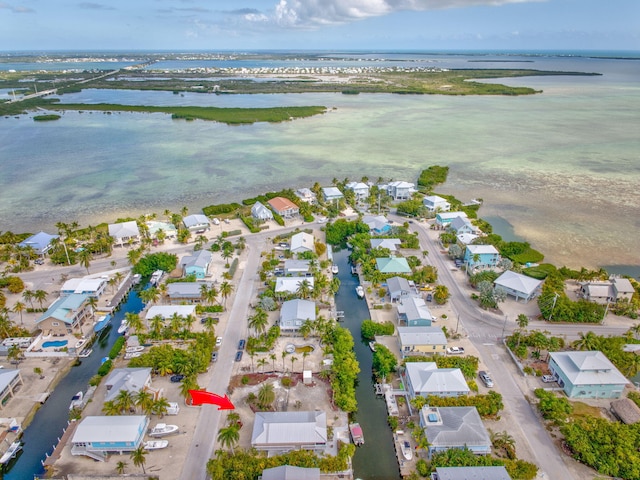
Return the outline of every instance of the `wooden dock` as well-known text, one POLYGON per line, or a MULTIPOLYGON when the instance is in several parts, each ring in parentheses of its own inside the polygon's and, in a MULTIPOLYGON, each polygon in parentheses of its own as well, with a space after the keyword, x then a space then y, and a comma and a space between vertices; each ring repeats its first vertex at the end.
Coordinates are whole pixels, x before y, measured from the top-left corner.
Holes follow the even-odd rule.
POLYGON ((121 284, 118 290, 115 294, 112 299, 107 302, 105 309, 112 313, 120 305, 133 286, 139 282, 139 277, 130 273, 121 284))
POLYGON ((60 457, 62 451, 68 442, 70 438, 74 432, 79 422, 74 421, 69 423, 67 427, 64 431, 62 437, 58 438, 58 442, 51 454, 46 456, 46 459, 42 463, 45 469, 51 468, 60 457))

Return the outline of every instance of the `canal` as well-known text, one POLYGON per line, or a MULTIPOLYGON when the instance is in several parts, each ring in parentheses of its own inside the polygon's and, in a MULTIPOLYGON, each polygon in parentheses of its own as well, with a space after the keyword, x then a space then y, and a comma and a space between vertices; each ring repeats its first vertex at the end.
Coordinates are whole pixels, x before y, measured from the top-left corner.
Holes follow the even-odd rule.
POLYGON ((361 339, 360 326, 363 320, 369 319, 370 315, 366 301, 358 298, 355 289, 359 282, 357 277, 351 275, 348 260, 349 251, 343 250, 334 253, 334 263, 338 264, 341 284, 336 300, 337 310, 345 312, 343 326, 349 329, 354 339, 356 356, 360 366, 356 395, 358 410, 355 419, 363 429, 365 444, 357 449, 353 460, 354 478, 384 480, 396 480, 401 478, 394 447, 392 432, 387 421, 388 415, 384 399, 374 394, 374 380, 372 376, 372 353, 367 343, 361 339))
POLYGON ((116 339, 120 336, 117 330, 126 312, 138 313, 142 310, 143 304, 133 289, 118 311, 113 314, 111 325, 96 341, 93 345, 93 351, 89 357, 81 359, 82 363, 71 368, 68 374, 61 380, 45 403, 38 411, 22 436, 23 450, 16 460, 10 465, 10 469, 2 478, 6 480, 21 480, 30 479, 45 473, 42 463, 46 455, 52 452, 68 423, 69 407, 73 395, 80 391, 86 392, 90 378, 96 374, 103 357, 107 356, 116 339))

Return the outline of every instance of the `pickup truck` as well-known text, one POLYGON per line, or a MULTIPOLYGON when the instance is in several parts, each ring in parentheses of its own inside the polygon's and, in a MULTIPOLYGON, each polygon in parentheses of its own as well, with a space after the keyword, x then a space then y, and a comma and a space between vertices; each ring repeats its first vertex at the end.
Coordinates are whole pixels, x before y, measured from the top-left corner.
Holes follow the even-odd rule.
POLYGON ((447 351, 447 354, 464 354, 465 352, 463 347, 448 347, 446 351, 447 351))

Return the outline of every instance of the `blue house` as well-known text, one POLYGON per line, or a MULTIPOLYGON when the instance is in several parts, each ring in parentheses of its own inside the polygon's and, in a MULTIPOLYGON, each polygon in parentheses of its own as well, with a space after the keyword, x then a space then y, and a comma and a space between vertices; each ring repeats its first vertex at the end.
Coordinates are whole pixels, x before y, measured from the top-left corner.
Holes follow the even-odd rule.
POLYGON ((51 235, 41 231, 41 232, 31 236, 18 244, 21 247, 31 247, 37 255, 42 256, 46 255, 46 254, 53 245, 52 241, 60 237, 57 235, 51 235))
POLYGON ((475 269, 488 269, 496 267, 500 259, 500 255, 497 249, 492 245, 467 245, 464 256, 464 262, 467 266, 467 272, 471 272, 475 269))
POLYGON ((185 276, 193 275, 197 278, 201 279, 206 277, 208 273, 208 269, 212 259, 212 253, 206 250, 201 250, 196 252, 192 255, 183 257, 181 264, 185 276))
POLYGON ((387 258, 377 258, 376 263, 378 270, 382 273, 411 273, 411 269, 406 259, 402 257, 389 257, 387 258))
POLYGON ((371 233, 377 235, 382 235, 387 233, 392 229, 386 217, 382 215, 374 216, 370 215, 366 215, 362 217, 362 222, 366 224, 369 228, 371 233))
POLYGON ((397 306, 397 311, 398 325, 412 327, 423 326, 430 327, 434 319, 424 300, 419 297, 409 296, 401 299, 397 306))
POLYGON ((599 351, 573 351, 569 352, 550 352, 549 368, 558 383, 569 398, 620 398, 625 387, 629 382, 604 354, 599 351))
POLYGON ((71 455, 84 455, 99 461, 106 461, 108 453, 128 453, 137 449, 143 441, 149 421, 145 415, 126 415, 124 416, 89 416, 83 419, 78 425, 71 441, 71 455))

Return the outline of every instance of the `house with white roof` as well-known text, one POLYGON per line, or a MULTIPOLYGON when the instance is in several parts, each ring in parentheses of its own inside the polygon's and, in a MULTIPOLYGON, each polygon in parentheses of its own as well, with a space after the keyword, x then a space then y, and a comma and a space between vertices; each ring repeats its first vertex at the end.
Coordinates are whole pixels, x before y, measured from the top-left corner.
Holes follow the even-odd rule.
POLYGON ((418 294, 415 288, 415 283, 413 286, 405 277, 394 276, 396 277, 391 277, 386 280, 388 293, 392 302, 398 302, 404 299, 418 294))
POLYGON ((276 467, 263 469, 262 473, 261 480, 320 480, 320 468, 306 468, 288 465, 284 465, 276 467))
POLYGON ((207 250, 199 250, 190 255, 184 256, 180 262, 180 266, 182 267, 184 276, 195 275, 195 277, 201 279, 206 277, 209 273, 209 269, 212 259, 212 253, 207 250))
POLYGON ((163 233, 165 238, 170 239, 177 237, 177 229, 172 223, 156 221, 147 221, 146 224, 148 228, 149 236, 154 239, 157 239, 161 231, 163 233))
POLYGON ((290 251, 293 253, 314 252, 315 248, 315 241, 314 236, 308 233, 304 232, 299 232, 291 237, 290 244, 290 251))
POLYGON ((450 210, 451 204, 445 199, 437 195, 433 195, 431 196, 427 196, 423 198, 423 206, 427 208, 431 212, 446 212, 450 210))
POLYGON ((452 221, 456 218, 460 217, 464 218, 468 218, 467 213, 459 211, 457 212, 440 212, 436 214, 435 224, 438 228, 443 229, 447 228, 452 221))
POLYGON ((266 451, 270 455, 283 453, 293 450, 310 450, 319 454, 324 452, 328 443, 326 413, 322 411, 289 411, 285 412, 256 412, 250 445, 260 451, 266 451))
POLYGON ((73 294, 85 294, 98 299, 103 293, 107 285, 107 279, 102 277, 93 278, 89 277, 84 277, 82 278, 73 278, 66 281, 61 288, 61 296, 73 294))
POLYGON ((424 406, 420 411, 420 425, 423 429, 428 443, 428 455, 430 459, 433 453, 449 450, 453 448, 460 449, 466 448, 478 455, 486 455, 491 453, 492 441, 475 407, 434 407, 424 406))
POLYGON ((466 247, 463 259, 464 262, 467 267, 467 271, 469 274, 475 269, 488 269, 496 267, 500 259, 500 252, 492 245, 483 245, 473 244, 466 247))
POLYGON ((253 218, 260 221, 264 221, 273 220, 273 215, 272 211, 260 202, 256 200, 256 203, 252 206, 251 210, 251 214, 253 218))
POLYGON ((456 235, 457 240, 460 244, 465 245, 471 244, 474 241, 478 238, 479 238, 479 235, 468 233, 461 233, 456 235))
POLYGON ((167 284, 167 295, 170 304, 177 305, 188 303, 189 304, 196 304, 202 302, 202 288, 205 287, 209 288, 212 283, 204 282, 175 282, 167 284))
POLYGON ((105 382, 106 389, 104 402, 114 400, 121 391, 127 391, 133 395, 151 386, 151 368, 141 367, 143 368, 116 368, 110 373, 105 382))
POLYGON ((374 238, 370 239, 371 249, 378 248, 383 248, 388 249, 391 253, 395 252, 399 249, 402 242, 400 239, 394 238, 393 239, 389 238, 374 238))
POLYGON ((403 357, 417 355, 422 355, 445 354, 447 344, 447 340, 443 330, 439 327, 429 327, 425 326, 413 327, 399 327, 397 328, 400 351, 403 357))
POLYGON ((385 216, 381 215, 373 216, 375 215, 364 215, 361 220, 364 223, 369 227, 371 233, 376 235, 380 235, 385 234, 391 230, 391 226, 385 216))
POLYGON ((629 280, 626 278, 613 277, 605 281, 594 281, 581 283, 580 292, 580 296, 586 300, 602 304, 606 304, 611 302, 624 301, 630 301, 635 291, 629 280))
POLYGON ((345 188, 354 192, 357 201, 362 201, 366 200, 369 196, 369 187, 367 184, 360 182, 350 182, 345 185, 345 188))
POLYGON ((195 232, 202 233, 210 228, 210 222, 207 216, 203 214, 193 214, 185 217, 182 220, 185 227, 187 229, 191 232, 195 232))
POLYGON ((343 193, 336 187, 322 187, 323 198, 326 203, 330 203, 344 198, 343 193))
POLYGON ((521 299, 525 303, 539 295, 541 289, 542 281, 528 276, 511 271, 506 271, 494 281, 494 288, 505 291, 509 295, 514 297, 516 301, 521 299))
POLYGON ((19 369, 0 369, 0 410, 2 410, 23 384, 23 380, 19 369))
POLYGON ((295 195, 302 201, 313 205, 318 201, 314 192, 308 188, 304 187, 306 188, 301 188, 296 190, 295 195))
POLYGON ((512 480, 512 477, 508 473, 504 466, 469 466, 467 467, 436 467, 436 471, 431 474, 431 480, 512 480))
POLYGON ((275 293, 284 294, 296 294, 302 282, 306 281, 310 289, 313 289, 314 283, 314 277, 277 277, 276 280, 275 293))
POLYGON ((468 218, 458 216, 451 221, 448 226, 449 230, 454 232, 458 235, 459 234, 472 234, 476 235, 477 231, 476 227, 472 225, 468 218))
POLYGON ((36 326, 42 331, 44 335, 63 335, 81 332, 81 327, 87 320, 91 320, 92 310, 88 302, 89 295, 85 294, 77 294, 73 293, 65 296, 59 297, 36 322, 36 326))
POLYGON ((194 305, 154 305, 148 309, 144 319, 150 320, 156 316, 160 316, 165 320, 170 319, 174 314, 182 317, 195 316, 196 306, 194 305))
POLYGON ((54 245, 54 240, 59 238, 59 235, 51 235, 42 231, 38 233, 31 236, 19 243, 19 247, 25 248, 30 247, 39 256, 45 256, 48 252, 54 245))
POLYGON ((430 327, 434 319, 424 300, 418 296, 409 296, 401 299, 397 306, 397 315, 398 325, 409 327, 420 327, 425 326, 430 327))
POLYGON ((425 397, 432 395, 443 397, 454 397, 468 395, 470 391, 464 376, 459 368, 438 368, 436 362, 407 362, 401 373, 402 377, 411 397, 421 396, 425 397))
POLYGON ((290 276, 306 276, 306 274, 310 272, 311 266, 311 262, 308 260, 286 259, 284 263, 284 274, 290 276))
POLYGON ((122 454, 129 453, 137 449, 142 444, 149 422, 147 415, 124 415, 122 416, 88 416, 81 420, 74 431, 71 441, 71 454, 75 456, 84 455, 99 461, 106 461, 109 454, 122 454))
POLYGON ((316 317, 316 307, 315 302, 301 299, 296 299, 283 302, 280 312, 279 326, 282 332, 293 332, 298 331, 304 322, 308 320, 315 321, 316 317))
POLYGON ((396 257, 392 256, 385 258, 376 258, 376 265, 378 270, 382 273, 387 273, 391 274, 395 273, 400 274, 404 274, 411 273, 412 271, 405 257, 396 257))
POLYGON ((415 184, 403 181, 393 181, 388 184, 386 188, 387 190, 387 194, 395 200, 406 200, 411 198, 412 194, 416 192, 415 188, 415 184))
POLYGON ((620 398, 629 381, 612 363, 601 351, 568 351, 566 352, 549 352, 549 368, 559 384, 569 398, 620 398))
POLYGON ((136 221, 126 221, 128 222, 117 223, 108 225, 108 233, 114 240, 114 245, 121 246, 126 244, 135 243, 140 241, 140 232, 136 221))

